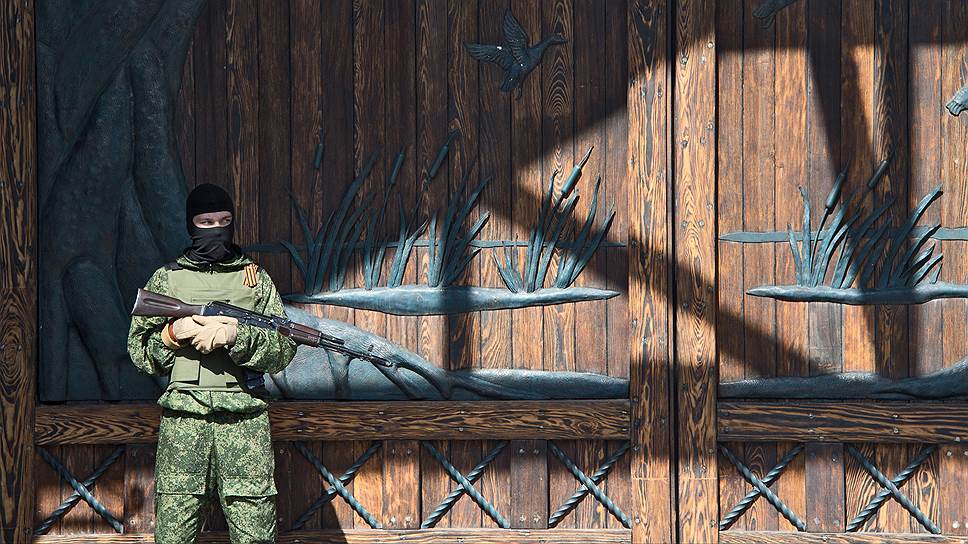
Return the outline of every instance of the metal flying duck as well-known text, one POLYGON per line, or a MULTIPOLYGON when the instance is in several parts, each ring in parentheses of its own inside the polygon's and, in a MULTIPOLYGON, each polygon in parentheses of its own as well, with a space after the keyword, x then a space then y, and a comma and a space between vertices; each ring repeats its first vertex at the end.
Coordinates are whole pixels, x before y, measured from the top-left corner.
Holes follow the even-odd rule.
POLYGON ((505 41, 502 45, 471 43, 465 43, 465 47, 472 56, 478 60, 495 63, 504 70, 505 78, 500 88, 505 93, 517 88, 515 99, 520 99, 523 91, 523 82, 525 78, 541 61, 545 51, 550 45, 567 43, 567 39, 558 32, 544 38, 533 46, 529 47, 530 39, 527 33, 508 8, 504 13, 503 29, 505 41))

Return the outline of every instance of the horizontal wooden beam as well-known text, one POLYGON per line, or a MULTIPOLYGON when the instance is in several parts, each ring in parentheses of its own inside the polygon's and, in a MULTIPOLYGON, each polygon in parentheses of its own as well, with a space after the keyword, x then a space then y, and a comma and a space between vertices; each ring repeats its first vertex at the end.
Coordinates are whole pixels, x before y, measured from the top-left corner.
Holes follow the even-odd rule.
MULTIPOLYGON (((321 530, 280 533, 275 541, 279 544, 444 544, 460 542, 480 544, 505 544, 510 542, 522 544, 546 544, 550 542, 557 544, 627 544, 631 541, 629 529, 586 529, 523 530, 513 529, 424 529, 420 530, 321 530)), ((99 534, 79 535, 75 534, 42 536, 34 538, 34 543, 47 544, 146 544, 154 543, 153 534, 99 534)), ((201 532, 197 540, 199 544, 229 543, 228 534, 224 532, 201 532)))
POLYGON ((848 401, 802 402, 795 403, 771 402, 731 401, 718 403, 718 435, 720 441, 755 442, 766 441, 920 443, 936 443, 968 441, 968 403, 848 401))
MULTIPOLYGON (((270 405, 273 440, 333 440, 410 439, 446 440, 511 439, 621 439, 629 437, 629 401, 613 400, 539 401, 470 401, 308 402, 274 402, 270 405)), ((156 442, 161 409, 157 404, 140 403, 136 404, 79 404, 38 406, 35 427, 35 443, 40 445, 67 444, 115 444, 156 442)))
POLYGON ((754 531, 726 531, 720 533, 720 544, 823 544, 894 544, 917 543, 946 544, 968 544, 968 537, 949 536, 926 534, 870 533, 810 533, 788 532, 754 531))

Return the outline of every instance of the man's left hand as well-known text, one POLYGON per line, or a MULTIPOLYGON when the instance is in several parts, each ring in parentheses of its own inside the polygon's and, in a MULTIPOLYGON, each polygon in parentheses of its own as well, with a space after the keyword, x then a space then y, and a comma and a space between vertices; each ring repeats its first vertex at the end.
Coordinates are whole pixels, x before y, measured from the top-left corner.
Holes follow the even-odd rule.
POLYGON ((207 316, 195 315, 191 317, 201 326, 192 340, 192 344, 199 352, 207 354, 220 347, 230 346, 234 344, 236 339, 238 322, 237 318, 225 316, 207 316))

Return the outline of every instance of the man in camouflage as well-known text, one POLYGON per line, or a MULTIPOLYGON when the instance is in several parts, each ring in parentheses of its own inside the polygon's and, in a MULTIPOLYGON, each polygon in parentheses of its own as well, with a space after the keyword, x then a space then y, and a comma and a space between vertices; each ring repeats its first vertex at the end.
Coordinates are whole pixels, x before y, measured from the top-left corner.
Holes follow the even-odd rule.
MULTIPOLYGON (((171 375, 169 385, 157 402, 162 406, 155 470, 156 544, 194 543, 204 519, 213 486, 216 490, 228 524, 232 544, 263 544, 275 542, 276 524, 274 461, 266 401, 252 394, 245 385, 244 369, 273 374, 285 368, 295 355, 296 343, 273 330, 238 323, 235 318, 197 315, 173 320, 163 317, 133 316, 128 337, 128 351, 136 367, 150 375, 171 375)), ((193 304, 219 300, 264 314, 285 316, 282 301, 269 275, 232 243, 234 205, 226 192, 213 184, 201 184, 188 196, 186 220, 193 242, 177 260, 154 271, 144 289, 176 297, 193 304)))

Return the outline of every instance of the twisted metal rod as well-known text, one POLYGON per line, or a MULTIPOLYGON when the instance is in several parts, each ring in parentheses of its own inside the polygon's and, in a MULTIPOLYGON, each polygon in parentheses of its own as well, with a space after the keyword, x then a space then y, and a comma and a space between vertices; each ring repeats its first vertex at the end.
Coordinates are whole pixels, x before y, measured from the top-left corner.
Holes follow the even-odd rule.
POLYGON ((296 446, 306 459, 310 461, 329 484, 350 506, 355 511, 369 524, 371 528, 382 528, 382 525, 365 508, 343 485, 315 456, 305 445, 298 441, 293 441, 294 445, 296 446))
POLYGON ((74 490, 70 496, 55 509, 51 515, 35 529, 34 536, 44 535, 50 528, 57 521, 81 499, 88 503, 91 507, 97 513, 114 528, 117 533, 124 533, 123 523, 116 518, 104 505, 97 501, 87 488, 93 485, 97 478, 101 476, 120 456, 126 449, 126 445, 121 445, 110 454, 83 483, 77 481, 71 473, 55 458, 43 448, 38 446, 37 450, 41 457, 57 471, 63 479, 69 483, 74 490))
MULTIPOLYGON (((290 530, 296 530, 302 527, 316 511, 331 500, 338 495, 334 487, 329 487, 324 492, 293 524, 290 530)), ((369 448, 339 477, 339 482, 345 486, 355 478, 356 474, 363 465, 381 446, 381 442, 377 441, 373 441, 369 448)))
MULTIPOLYGON (((465 493, 465 489, 460 485, 450 492, 446 498, 433 510, 426 520, 421 523, 421 528, 429 528, 434 527, 441 517, 448 512, 455 502, 465 493)), ((486 468, 508 444, 508 441, 501 441, 495 447, 491 449, 483 459, 466 475, 466 479, 472 484, 476 482, 483 474, 486 468)))
POLYGON ((846 446, 848 451, 860 464, 868 474, 892 495, 897 501, 904 508, 923 526, 931 532, 935 534, 941 534, 940 528, 924 515, 899 489, 892 481, 887 479, 857 448, 852 445, 848 444, 846 446))
MULTIPOLYGON (((575 492, 561 507, 550 516, 548 524, 549 528, 555 527, 578 503, 582 501, 589 492, 589 488, 582 485, 575 492)), ((630 441, 626 441, 622 446, 608 457, 590 478, 592 482, 598 485, 604 480, 615 464, 630 447, 630 441)))
POLYGON ((421 441, 421 443, 441 464, 449 475, 453 479, 461 485, 465 491, 479 506, 483 510, 502 528, 509 528, 509 523, 497 510, 494 506, 490 504, 456 468, 428 441, 421 441))
MULTIPOLYGON (((882 488, 862 510, 858 515, 849 522, 846 527, 846 532, 853 532, 859 530, 862 525, 872 516, 878 511, 883 504, 891 495, 891 491, 887 489, 882 488)), ((917 470, 935 450, 936 446, 934 444, 923 447, 919 453, 892 481, 895 486, 899 488, 911 478, 917 470)))
POLYGON ((806 524, 775 495, 764 483, 724 445, 720 443, 720 450, 741 473, 748 482, 758 489, 763 496, 792 524, 800 531, 806 531, 806 524))
MULTIPOLYGON (((729 529, 752 505, 761 495, 761 492, 757 487, 742 498, 737 505, 720 521, 720 530, 723 531, 729 529)), ((768 487, 776 481, 792 461, 804 448, 804 444, 799 444, 788 452, 775 467, 768 472, 762 481, 768 487)))
POLYGON ((596 499, 612 513, 615 517, 621 521, 626 528, 631 528, 631 522, 625 513, 615 505, 613 501, 586 475, 582 472, 566 454, 550 440, 546 443, 553 453, 572 474, 576 478, 591 492, 596 499))

